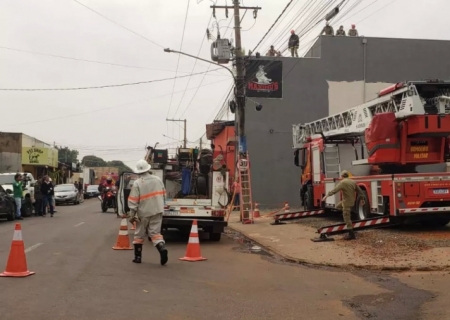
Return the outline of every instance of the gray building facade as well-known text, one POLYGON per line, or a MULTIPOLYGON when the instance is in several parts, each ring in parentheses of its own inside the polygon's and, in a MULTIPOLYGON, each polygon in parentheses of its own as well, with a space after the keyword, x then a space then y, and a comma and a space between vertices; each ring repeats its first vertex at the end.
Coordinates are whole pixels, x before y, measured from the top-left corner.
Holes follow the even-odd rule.
POLYGON ((304 58, 270 57, 261 57, 260 60, 274 59, 283 61, 283 99, 247 98, 246 113, 246 127, 247 143, 251 161, 253 199, 263 207, 280 207, 284 201, 288 201, 291 207, 300 207, 299 191, 301 169, 293 165, 292 124, 307 122, 348 109, 374 98, 378 91, 394 83, 409 80, 438 79, 450 80, 450 41, 402 39, 321 36, 309 51, 304 58), (256 111, 255 102, 261 103, 264 108, 260 111, 256 111))

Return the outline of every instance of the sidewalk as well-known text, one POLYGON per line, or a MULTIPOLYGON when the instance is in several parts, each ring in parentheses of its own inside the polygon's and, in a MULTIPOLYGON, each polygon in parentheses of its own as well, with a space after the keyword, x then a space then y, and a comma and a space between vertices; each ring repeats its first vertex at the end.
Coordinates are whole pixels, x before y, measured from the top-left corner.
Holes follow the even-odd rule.
MULTIPOLYGON (((272 252, 292 261, 306 264, 339 267, 351 267, 380 270, 415 270, 419 271, 442 270, 450 269, 450 246, 418 247, 415 243, 408 247, 396 239, 403 236, 388 230, 373 230, 361 231, 357 233, 358 239, 354 241, 344 241, 341 236, 334 236, 335 241, 314 243, 309 239, 318 237, 317 229, 298 223, 290 223, 274 226, 270 225, 273 219, 264 217, 256 219, 254 224, 244 225, 239 221, 238 213, 234 212, 229 220, 229 228, 242 234, 272 252)), ((332 224, 324 220, 323 225, 332 224)))

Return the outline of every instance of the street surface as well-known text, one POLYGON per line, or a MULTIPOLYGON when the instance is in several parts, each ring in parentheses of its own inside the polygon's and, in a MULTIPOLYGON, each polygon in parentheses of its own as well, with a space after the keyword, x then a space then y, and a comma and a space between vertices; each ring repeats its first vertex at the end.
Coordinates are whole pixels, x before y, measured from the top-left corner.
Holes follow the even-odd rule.
MULTIPOLYGON (((346 272, 323 268, 312 268, 290 264, 265 253, 250 253, 249 246, 238 234, 230 233, 231 237, 223 236, 221 243, 201 241, 202 254, 208 261, 191 263, 179 261, 178 258, 184 256, 187 241, 177 233, 168 233, 169 264, 164 267, 160 266, 157 251, 147 242, 144 247, 143 264, 132 264, 133 251, 116 251, 111 249, 117 238, 120 221, 113 213, 101 213, 99 201, 91 199, 77 206, 59 206, 54 218, 33 217, 21 221, 29 269, 37 273, 27 278, 0 278, 1 320, 25 320, 90 319, 108 320, 123 319, 265 319, 420 319, 448 319, 450 315, 445 308, 448 295, 444 293, 449 283, 449 272, 393 275, 350 270, 346 272), (433 282, 440 284, 436 288, 429 285, 433 282), (441 290, 442 295, 435 290, 441 290)), ((14 229, 14 223, 0 221, 0 269, 5 267, 14 229)))

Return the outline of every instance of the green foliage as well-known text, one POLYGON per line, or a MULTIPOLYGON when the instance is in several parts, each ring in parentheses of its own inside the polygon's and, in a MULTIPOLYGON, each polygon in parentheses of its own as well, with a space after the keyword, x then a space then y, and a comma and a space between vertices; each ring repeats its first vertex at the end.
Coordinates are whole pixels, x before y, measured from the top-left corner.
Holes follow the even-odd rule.
POLYGON ((58 151, 58 160, 59 162, 68 163, 77 163, 78 161, 77 156, 78 158, 79 153, 77 150, 73 150, 68 148, 69 147, 60 147, 56 146, 56 148, 58 151))
POLYGON ((89 155, 82 158, 82 164, 88 167, 105 167, 107 166, 107 162, 103 160, 104 159, 91 155, 89 155))
POLYGON ((118 160, 106 161, 101 158, 91 155, 89 156, 84 156, 82 160, 82 164, 88 167, 115 167, 119 168, 119 174, 126 171, 127 172, 132 172, 132 169, 127 166, 123 163, 123 161, 118 160))
POLYGON ((112 160, 114 161, 109 161, 107 162, 108 166, 114 167, 118 167, 119 169, 119 174, 123 173, 124 172, 132 172, 133 170, 126 165, 121 161, 117 160, 112 160))

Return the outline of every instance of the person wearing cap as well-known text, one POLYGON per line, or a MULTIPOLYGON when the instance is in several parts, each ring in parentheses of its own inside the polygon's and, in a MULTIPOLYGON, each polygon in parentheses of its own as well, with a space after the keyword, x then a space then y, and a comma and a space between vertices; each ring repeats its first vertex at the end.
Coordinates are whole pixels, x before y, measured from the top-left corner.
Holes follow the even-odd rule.
POLYGON ((328 36, 333 36, 334 34, 334 29, 330 26, 328 22, 327 22, 325 27, 323 29, 321 33, 321 35, 324 34, 328 36))
POLYGON ((355 24, 353 24, 352 23, 351 28, 348 32, 348 36, 358 37, 356 36, 358 36, 358 32, 356 28, 355 29, 355 24))
POLYGON ((355 232, 354 234, 351 218, 351 209, 355 204, 355 192, 362 198, 362 206, 365 202, 367 200, 364 191, 357 185, 355 181, 349 178, 350 174, 348 171, 344 170, 341 174, 342 179, 337 186, 326 195, 322 200, 323 202, 329 197, 334 195, 340 191, 342 192, 342 200, 337 205, 335 209, 342 210, 343 214, 343 218, 349 232, 347 236, 343 238, 346 240, 351 240, 356 239, 355 232))
POLYGON ((291 56, 294 57, 298 57, 299 39, 299 37, 300 36, 296 35, 294 30, 291 30, 291 35, 288 42, 288 47, 291 53, 291 56))
POLYGON ((134 248, 134 263, 141 263, 142 253, 142 247, 147 233, 149 238, 157 249, 160 255, 160 264, 165 265, 168 260, 168 252, 165 246, 165 242, 161 232, 164 208, 165 196, 165 186, 160 178, 149 173, 151 167, 146 160, 141 159, 137 163, 134 172, 140 176, 135 180, 131 189, 128 199, 128 206, 130 209, 129 219, 130 223, 136 222, 136 228, 133 242, 134 248))

